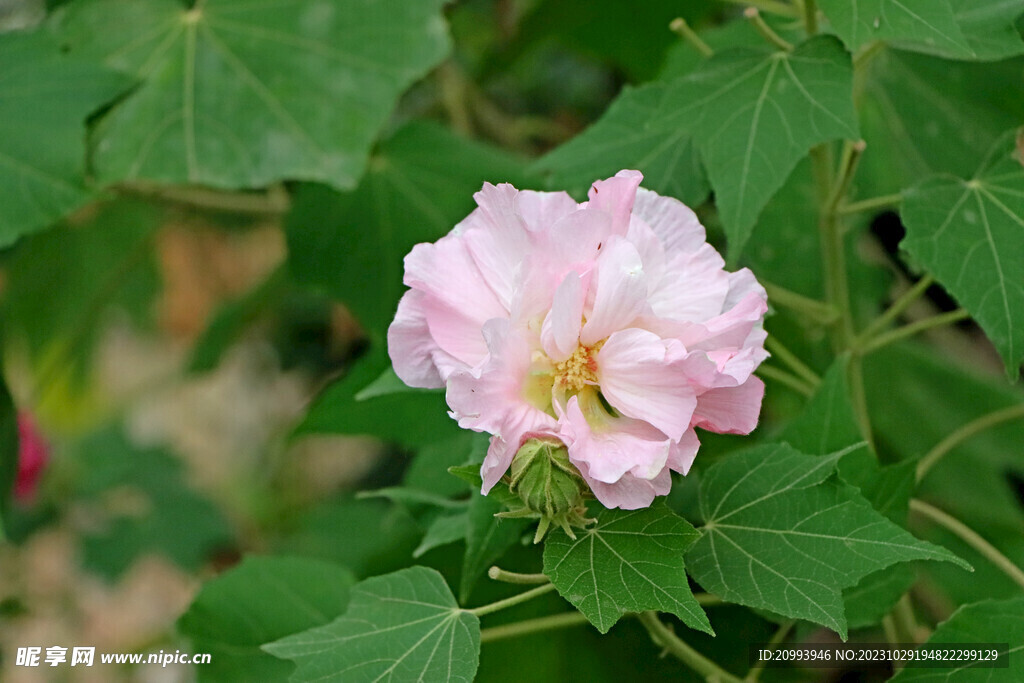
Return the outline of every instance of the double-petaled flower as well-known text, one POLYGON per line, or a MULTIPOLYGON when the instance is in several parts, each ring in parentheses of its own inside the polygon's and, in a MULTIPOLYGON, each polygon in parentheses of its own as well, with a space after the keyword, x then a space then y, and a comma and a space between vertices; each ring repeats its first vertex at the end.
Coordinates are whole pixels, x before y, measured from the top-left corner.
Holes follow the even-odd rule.
POLYGON ((642 175, 624 170, 612 178, 593 183, 587 202, 577 203, 568 194, 519 191, 507 184, 485 186, 475 197, 479 207, 437 243, 416 245, 405 260, 405 292, 388 334, 389 350, 397 376, 413 387, 447 387, 447 403, 461 427, 492 434, 482 473, 484 494, 504 475, 519 448, 530 438, 556 439, 567 446, 569 457, 602 505, 630 509, 644 507, 671 488, 670 470, 687 474, 700 445, 694 427, 717 432, 749 433, 756 425, 765 387, 752 373, 764 358, 766 293, 748 269, 728 273, 694 213, 679 201, 639 188, 642 175))

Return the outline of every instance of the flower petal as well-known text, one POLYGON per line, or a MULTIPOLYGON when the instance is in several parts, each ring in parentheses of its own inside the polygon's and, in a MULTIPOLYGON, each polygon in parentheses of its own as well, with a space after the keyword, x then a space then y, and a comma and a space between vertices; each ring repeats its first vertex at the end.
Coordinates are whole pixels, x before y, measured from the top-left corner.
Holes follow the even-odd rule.
POLYGON ((518 275, 523 262, 531 247, 529 234, 517 211, 517 190, 509 184, 493 185, 485 183, 482 190, 474 195, 479 208, 455 228, 461 232, 466 245, 483 278, 506 310, 510 310, 518 275))
POLYGON ((638 171, 630 170, 619 171, 613 178, 594 182, 588 194, 589 199, 588 208, 600 210, 608 213, 611 217, 611 225, 614 234, 625 235, 629 227, 630 218, 639 185, 644 176, 638 171))
POLYGON ((685 355, 678 342, 666 342, 651 332, 633 328, 612 334, 596 356, 598 381, 603 395, 616 410, 627 416, 646 421, 663 432, 672 439, 678 441, 688 428, 696 402, 695 392, 687 380, 687 369, 683 362, 685 355))
POLYGON ((596 287, 586 323, 583 327, 580 336, 580 343, 591 346, 617 331, 627 327, 647 308, 647 284, 640 255, 635 247, 624 239, 614 236, 606 246, 598 261, 597 268, 596 287))
POLYGON ((599 502, 607 508, 618 508, 626 510, 640 509, 650 506, 655 497, 667 494, 671 488, 671 475, 667 466, 659 475, 650 480, 641 479, 629 474, 624 475, 617 483, 610 484, 588 479, 586 474, 581 471, 599 502))
POLYGON ((543 232, 548 230, 563 217, 576 211, 580 208, 576 201, 565 192, 541 192, 525 190, 518 193, 516 201, 517 210, 529 231, 534 232, 543 232))
POLYGON ((668 456, 668 465, 671 470, 687 475, 694 461, 700 445, 700 441, 692 427, 683 436, 679 441, 673 443, 668 456))
POLYGON ((581 277, 575 272, 569 272, 556 290, 550 311, 544 320, 541 332, 541 339, 545 353, 555 362, 560 362, 569 358, 578 346, 585 299, 585 292, 581 277))
POLYGON ((756 427, 764 394, 764 384, 759 378, 752 376, 739 386, 712 389, 699 395, 693 418, 694 426, 720 433, 748 434, 756 427))
POLYGON ((418 243, 405 258, 405 274, 404 281, 407 286, 424 291, 437 301, 473 320, 478 321, 480 327, 488 320, 497 317, 508 317, 508 313, 486 281, 471 256, 463 239, 457 234, 451 233, 432 244, 418 243))
POLYGON ((670 257, 678 253, 692 253, 706 244, 706 233, 695 213, 683 203, 676 199, 659 195, 654 192, 641 188, 637 192, 633 208, 633 217, 645 222, 660 239, 667 255, 670 257))
POLYGON ((423 308, 424 293, 416 290, 408 290, 399 302, 395 318, 388 329, 387 336, 388 350, 396 375, 409 386, 425 388, 440 388, 446 383, 434 359, 434 354, 442 352, 430 333, 423 308))

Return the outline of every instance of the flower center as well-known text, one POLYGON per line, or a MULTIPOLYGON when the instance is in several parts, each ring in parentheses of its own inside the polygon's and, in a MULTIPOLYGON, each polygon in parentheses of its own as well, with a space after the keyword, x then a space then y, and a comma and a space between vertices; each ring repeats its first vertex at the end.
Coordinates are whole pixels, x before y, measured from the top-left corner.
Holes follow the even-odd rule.
POLYGON ((576 392, 582 390, 585 386, 597 384, 597 364, 595 356, 604 343, 604 339, 591 346, 580 345, 569 358, 556 364, 554 371, 555 383, 560 387, 576 392))

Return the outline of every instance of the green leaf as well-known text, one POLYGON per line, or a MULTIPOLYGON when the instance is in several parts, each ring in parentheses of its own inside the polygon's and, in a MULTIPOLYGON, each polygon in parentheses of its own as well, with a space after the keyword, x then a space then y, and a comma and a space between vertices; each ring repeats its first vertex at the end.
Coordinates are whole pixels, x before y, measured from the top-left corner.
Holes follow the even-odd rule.
POLYGON ((449 439, 432 443, 419 449, 407 469, 403 478, 403 485, 445 496, 454 496, 465 492, 467 488, 464 482, 458 480, 449 473, 448 468, 470 462, 482 462, 488 446, 488 435, 476 433, 468 430, 461 430, 458 434, 449 439))
POLYGON ((1007 664, 1007 668, 994 669, 972 666, 967 662, 963 667, 936 669, 906 667, 890 680, 894 683, 904 683, 914 681, 969 683, 985 683, 996 680, 1017 680, 1024 664, 1024 619, 1020 619, 1024 611, 1024 595, 1006 600, 988 600, 961 607, 949 619, 938 626, 922 647, 962 646, 971 643, 1006 643, 1008 648, 999 648, 999 659, 1007 664))
POLYGON ((611 176, 622 169, 635 169, 644 173, 643 186, 660 194, 675 197, 691 206, 699 205, 708 197, 709 187, 690 128, 690 122, 679 108, 685 106, 689 84, 664 82, 654 82, 635 88, 626 86, 599 120, 582 133, 547 154, 532 167, 536 172, 545 176, 547 187, 553 190, 564 190, 582 197, 593 181, 611 176))
POLYGON ((413 557, 418 558, 435 548, 466 539, 468 531, 467 513, 460 513, 452 515, 445 515, 435 518, 428 527, 420 543, 413 552, 413 557))
POLYGON ((814 145, 838 138, 856 138, 858 134, 852 99, 852 67, 849 55, 834 38, 823 36, 810 39, 791 52, 766 53, 752 50, 739 50, 717 53, 689 77, 695 88, 689 107, 700 115, 693 126, 729 242, 729 255, 734 259, 739 255, 764 205, 783 184, 798 162, 814 145))
POLYGON ((848 356, 841 356, 831 366, 801 415, 791 422, 779 436, 779 440, 787 442, 797 450, 807 453, 825 455, 861 442, 863 438, 857 425, 849 398, 849 389, 847 379, 849 360, 848 356))
POLYGON ((19 437, 17 415, 17 411, 2 372, 2 365, 0 365, 0 541, 4 541, 5 535, 3 523, 4 515, 8 510, 19 469, 19 437))
POLYGON ((291 665, 260 650, 263 644, 330 622, 344 612, 349 600, 349 589, 356 581, 349 571, 336 565, 306 558, 250 556, 227 572, 205 583, 187 611, 177 622, 178 630, 191 639, 195 650, 210 653, 213 661, 196 669, 200 681, 225 681, 284 680, 293 669, 291 665))
POLYGON ((974 57, 974 52, 958 26, 949 0, 820 0, 820 6, 836 32, 852 52, 870 42, 877 41, 895 42, 901 46, 914 49, 915 45, 920 45, 927 51, 939 50, 958 57, 974 57))
POLYGON ((577 539, 570 539, 562 529, 553 530, 545 542, 544 569, 561 596, 578 608, 600 632, 605 633, 627 612, 653 609, 674 614, 692 628, 713 634, 709 621, 691 592, 684 567, 683 554, 699 536, 691 525, 660 501, 647 508, 633 511, 602 510, 596 515, 597 525, 576 531, 577 539))
POLYGON ((366 358, 360 359, 349 375, 330 385, 316 398, 303 420, 294 430, 293 436, 317 433, 364 434, 414 447, 454 437, 460 432, 456 422, 448 416, 443 391, 414 391, 381 395, 361 401, 356 399, 357 394, 377 377, 390 363, 381 350, 375 350, 366 358))
POLYGON ((301 186, 297 192, 285 225, 289 254, 289 269, 295 280, 318 288, 343 301, 371 334, 382 341, 402 293, 403 258, 416 243, 440 239, 474 209, 473 195, 486 182, 510 182, 521 188, 530 183, 524 173, 522 161, 501 150, 463 139, 435 124, 416 122, 402 129, 380 146, 357 190, 340 195, 320 186, 301 186))
POLYGON ((949 0, 957 22, 976 58, 987 60, 994 60, 1024 53, 1024 40, 1018 27, 1024 10, 1018 3, 995 0, 949 0))
POLYGON ((283 4, 252 0, 211 0, 191 9, 173 0, 139 0, 126 5, 118 0, 88 0, 67 5, 55 20, 55 32, 72 53, 105 59, 107 64, 141 78, 143 84, 105 115, 97 128, 93 146, 96 171, 103 181, 143 179, 234 188, 257 187, 282 179, 319 180, 343 189, 353 187, 363 172, 370 145, 394 107, 400 93, 445 57, 449 47, 445 24, 439 12, 443 0, 417 2, 353 0, 340 7, 312 0, 283 4))
MULTIPOLYGON (((469 485, 478 493, 482 486, 482 479, 479 465, 474 464, 449 468, 449 472, 469 485)), ((522 502, 518 495, 512 492, 504 481, 498 481, 487 496, 496 500, 506 506, 521 506, 522 502)))
POLYGON ((500 500, 474 492, 466 516, 466 545, 458 597, 465 603, 469 598, 473 588, 481 575, 511 547, 521 539, 525 530, 530 523, 530 519, 510 519, 496 518, 494 515, 507 509, 500 500))
POLYGON ((907 234, 901 245, 941 283, 969 312, 985 331, 1001 355, 1009 378, 1016 381, 1024 354, 1024 236, 1024 165, 1014 156, 1012 139, 1005 137, 992 149, 990 157, 970 179, 939 177, 930 178, 906 193, 902 212, 907 234))
POLYGON ((844 589, 842 596, 848 628, 852 630, 869 627, 878 624, 882 618, 889 614, 900 599, 912 586, 916 580, 915 573, 910 564, 896 564, 865 576, 855 587, 844 589))
POLYGON ((701 481, 700 504, 705 523, 702 535, 686 555, 691 574, 706 589, 729 601, 819 623, 835 630, 845 639, 847 629, 840 590, 856 585, 865 575, 896 563, 920 559, 951 561, 969 569, 967 564, 943 548, 918 540, 874 510, 852 487, 828 481, 843 451, 825 457, 804 455, 785 444, 760 446, 728 457, 709 468, 701 481))
POLYGON ((418 680, 471 682, 477 670, 480 644, 479 621, 475 615, 459 608, 442 576, 434 570, 422 567, 410 568, 362 581, 352 589, 349 609, 344 615, 328 625, 293 635, 264 646, 265 650, 278 657, 296 661, 297 669, 290 681, 403 681, 418 680))
POLYGON ((56 43, 43 33, 15 33, 0 35, 0 92, 4 93, 0 101, 0 248, 11 244, 22 234, 48 226, 90 199, 94 191, 85 185, 85 121, 88 116, 128 87, 131 80, 92 60, 63 54, 56 43))

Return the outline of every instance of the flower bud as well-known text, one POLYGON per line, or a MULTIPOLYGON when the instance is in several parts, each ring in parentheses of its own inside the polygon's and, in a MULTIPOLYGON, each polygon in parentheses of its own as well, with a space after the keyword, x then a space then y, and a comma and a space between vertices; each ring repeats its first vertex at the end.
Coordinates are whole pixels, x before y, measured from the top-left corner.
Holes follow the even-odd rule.
POLYGON ((541 519, 534 542, 541 540, 552 522, 564 530, 570 537, 575 538, 570 526, 584 526, 589 520, 585 519, 584 495, 588 488, 580 473, 569 460, 567 448, 559 440, 547 438, 530 438, 521 447, 512 461, 510 489, 520 498, 528 512, 541 519))

